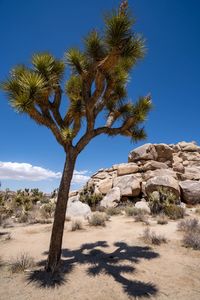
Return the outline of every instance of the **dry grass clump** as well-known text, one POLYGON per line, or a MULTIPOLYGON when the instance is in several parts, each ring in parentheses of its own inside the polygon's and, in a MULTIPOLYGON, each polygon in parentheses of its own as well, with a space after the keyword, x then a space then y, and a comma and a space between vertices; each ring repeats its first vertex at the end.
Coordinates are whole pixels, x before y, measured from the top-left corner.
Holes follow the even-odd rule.
POLYGON ((200 208, 197 208, 195 211, 195 213, 200 215, 200 208))
POLYGON ((195 232, 186 233, 184 236, 183 240, 183 244, 186 248, 187 247, 191 248, 195 250, 200 250, 200 230, 199 232, 197 231, 193 231, 195 232))
POLYGON ((65 219, 66 222, 70 222, 71 221, 71 217, 70 216, 66 216, 65 219))
POLYGON ((189 219, 180 221, 177 226, 178 230, 180 231, 187 232, 200 231, 200 224, 198 220, 199 219, 193 218, 195 219, 189 219))
POLYGON ((135 222, 142 222, 146 224, 147 225, 149 225, 148 219, 145 211, 140 209, 137 209, 137 212, 134 217, 135 222))
POLYGON ((125 214, 130 217, 134 216, 138 213, 138 209, 133 206, 126 206, 125 209, 125 214))
POLYGON ((166 240, 165 236, 161 235, 157 235, 156 233, 152 231, 147 227, 143 232, 142 239, 145 243, 155 245, 159 245, 163 243, 167 243, 167 238, 166 240))
POLYGON ((179 231, 184 231, 183 244, 185 247, 189 247, 195 250, 200 250, 200 223, 197 218, 196 220, 195 218, 193 219, 184 220, 178 223, 178 227, 177 225, 179 231))
POLYGON ((35 265, 34 260, 28 253, 21 253, 21 254, 10 262, 10 271, 13 273, 19 273, 24 272, 28 269, 33 267, 35 265))
POLYGON ((77 219, 75 220, 73 220, 71 226, 71 231, 83 230, 81 229, 83 229, 83 225, 81 220, 77 219))
POLYGON ((157 224, 162 225, 168 224, 168 219, 166 215, 164 214, 160 214, 157 218, 157 224))
POLYGON ((109 216, 108 215, 104 213, 96 212, 97 213, 93 213, 91 217, 90 217, 88 221, 90 226, 106 226, 106 221, 110 220, 109 219, 109 216))
POLYGON ((121 213, 121 209, 118 207, 110 207, 106 209, 105 212, 106 214, 107 212, 107 215, 111 216, 116 215, 120 215, 121 213))

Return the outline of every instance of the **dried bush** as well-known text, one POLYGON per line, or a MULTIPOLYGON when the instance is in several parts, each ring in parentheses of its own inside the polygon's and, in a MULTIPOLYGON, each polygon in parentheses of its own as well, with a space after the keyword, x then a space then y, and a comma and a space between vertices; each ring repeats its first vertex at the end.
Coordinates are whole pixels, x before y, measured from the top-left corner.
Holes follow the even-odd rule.
POLYGON ((157 218, 157 224, 163 225, 168 224, 168 219, 166 215, 164 214, 160 214, 157 218))
POLYGON ((167 243, 167 239, 162 235, 158 235, 154 232, 152 230, 152 233, 148 227, 143 231, 142 239, 145 243, 155 245, 159 245, 163 243, 167 243))
POLYGON ((34 260, 28 253, 21 253, 21 254, 10 262, 10 271, 13 273, 18 273, 23 272, 29 268, 33 267, 35 265, 34 260))
POLYGON ((148 219, 144 211, 140 210, 139 209, 137 213, 134 217, 135 222, 142 222, 146 224, 147 226, 149 224, 148 219))
POLYGON ((70 222, 71 221, 71 217, 70 216, 66 216, 65 219, 66 222, 70 222))
POLYGON ((195 211, 195 213, 200 215, 200 208, 197 208, 195 211))
POLYGON ((183 240, 183 244, 186 248, 187 247, 191 248, 195 250, 200 250, 200 231, 189 231, 191 232, 187 232, 184 236, 183 240))
POLYGON ((75 231, 83 229, 82 221, 77 219, 75 221, 74 219, 71 225, 71 231, 75 231))
POLYGON ((199 219, 193 218, 195 219, 189 219, 180 221, 177 226, 177 229, 180 231, 186 232, 190 232, 199 231, 200 233, 200 224, 198 220, 199 219))
POLYGON ((96 212, 97 213, 93 213, 91 217, 90 217, 88 221, 89 221, 89 225, 92 226, 104 226, 107 224, 104 222, 108 221, 109 217, 109 216, 104 213, 96 212))
POLYGON ((108 213, 106 214, 110 216, 117 215, 121 214, 121 209, 118 207, 110 207, 105 210, 105 212, 108 213))

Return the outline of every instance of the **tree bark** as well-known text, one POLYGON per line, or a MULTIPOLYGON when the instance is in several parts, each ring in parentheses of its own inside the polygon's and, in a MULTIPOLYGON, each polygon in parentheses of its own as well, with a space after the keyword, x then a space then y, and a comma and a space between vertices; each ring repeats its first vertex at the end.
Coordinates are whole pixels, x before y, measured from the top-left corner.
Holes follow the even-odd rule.
POLYGON ((58 268, 61 256, 62 241, 64 228, 66 210, 67 206, 69 191, 70 191, 70 187, 76 160, 76 155, 72 152, 74 151, 68 151, 63 172, 58 194, 56 206, 53 226, 50 243, 49 252, 46 268, 47 271, 53 273, 58 268))

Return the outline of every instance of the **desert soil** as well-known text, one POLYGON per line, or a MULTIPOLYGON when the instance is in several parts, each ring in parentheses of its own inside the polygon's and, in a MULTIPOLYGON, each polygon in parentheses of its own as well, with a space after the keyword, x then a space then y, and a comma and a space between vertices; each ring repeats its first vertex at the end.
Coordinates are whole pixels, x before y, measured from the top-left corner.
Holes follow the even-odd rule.
POLYGON ((70 232, 70 222, 66 222, 63 243, 63 255, 62 272, 57 277, 53 285, 51 280, 45 276, 42 266, 47 254, 51 230, 51 225, 43 225, 39 224, 26 226, 17 226, 13 228, 0 230, 2 232, 10 231, 12 239, 6 241, 0 240, 0 256, 2 260, 8 262, 24 251, 33 257, 38 264, 33 273, 29 270, 21 274, 12 274, 6 266, 0 267, 0 300, 22 300, 43 299, 54 300, 58 299, 79 300, 106 300, 151 299, 196 300, 200 299, 200 251, 184 248, 181 241, 183 234, 177 231, 177 221, 171 221, 166 225, 158 225, 155 219, 150 217, 150 228, 157 233, 164 234, 169 242, 160 246, 147 246, 140 238, 146 225, 134 222, 134 220, 125 216, 112 216, 106 227, 89 227, 85 221, 83 230, 70 232))

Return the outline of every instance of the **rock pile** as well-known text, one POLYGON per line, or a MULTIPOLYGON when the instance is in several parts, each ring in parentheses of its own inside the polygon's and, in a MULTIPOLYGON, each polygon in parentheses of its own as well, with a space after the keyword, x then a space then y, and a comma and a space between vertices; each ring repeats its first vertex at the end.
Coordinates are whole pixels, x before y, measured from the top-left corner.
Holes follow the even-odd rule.
POLYGON ((178 199, 188 204, 195 204, 200 203, 200 147, 194 142, 180 142, 177 144, 146 144, 135 149, 130 152, 128 158, 128 163, 117 164, 112 166, 111 168, 101 169, 93 175, 87 183, 87 187, 94 185, 96 194, 101 193, 104 197, 101 202, 101 206, 106 207, 116 207, 123 197, 140 198, 144 198, 154 191, 161 187, 164 187, 171 191, 176 197, 178 199))

